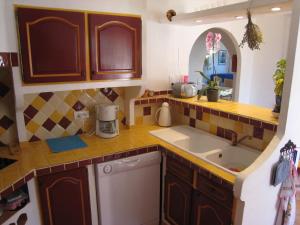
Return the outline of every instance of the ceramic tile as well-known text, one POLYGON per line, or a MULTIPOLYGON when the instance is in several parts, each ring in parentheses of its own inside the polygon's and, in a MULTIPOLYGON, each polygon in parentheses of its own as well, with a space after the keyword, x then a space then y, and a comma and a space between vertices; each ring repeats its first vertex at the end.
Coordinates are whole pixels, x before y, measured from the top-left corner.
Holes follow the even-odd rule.
POLYGON ((210 121, 210 114, 209 114, 205 112, 204 112, 202 116, 202 120, 205 122, 209 123, 210 121))
POLYGON ((45 93, 40 93, 39 96, 47 102, 49 101, 49 99, 55 94, 52 92, 43 92, 45 93))
POLYGON ((62 119, 63 115, 62 115, 57 111, 55 111, 51 114, 50 119, 56 123, 57 123, 62 119))
POLYGON ((35 109, 39 110, 45 105, 46 101, 40 97, 38 95, 31 104, 35 109))

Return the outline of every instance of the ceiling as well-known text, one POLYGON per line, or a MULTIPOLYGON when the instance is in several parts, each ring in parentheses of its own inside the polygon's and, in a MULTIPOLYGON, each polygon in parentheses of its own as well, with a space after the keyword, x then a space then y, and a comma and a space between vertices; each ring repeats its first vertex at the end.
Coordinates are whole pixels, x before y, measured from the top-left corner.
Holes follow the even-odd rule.
POLYGON ((176 6, 181 7, 181 10, 185 13, 181 13, 176 10, 176 7, 173 8, 177 13, 177 16, 173 17, 173 21, 169 22, 165 17, 162 18, 162 22, 185 25, 195 25, 208 24, 220 22, 236 20, 236 16, 242 16, 246 19, 246 11, 249 7, 251 5, 252 16, 259 15, 275 13, 284 13, 291 12, 292 6, 292 0, 254 0, 250 1, 238 0, 223 0, 225 1, 218 0, 169 0, 176 6), (282 11, 278 12, 272 12, 270 9, 274 7, 280 7, 282 11), (185 4, 180 6, 181 3, 185 2, 185 4))

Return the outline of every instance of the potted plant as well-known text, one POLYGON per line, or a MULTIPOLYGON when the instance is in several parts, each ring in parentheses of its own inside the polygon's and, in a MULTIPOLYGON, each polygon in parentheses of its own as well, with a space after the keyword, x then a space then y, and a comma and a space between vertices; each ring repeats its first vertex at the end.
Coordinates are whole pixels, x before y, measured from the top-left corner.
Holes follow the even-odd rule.
POLYGON ((218 84, 219 80, 218 81, 219 77, 215 76, 213 80, 210 80, 208 76, 207 76, 201 71, 195 71, 197 72, 205 79, 207 80, 208 84, 208 86, 206 88, 202 89, 200 93, 199 94, 201 98, 202 93, 205 93, 206 91, 207 100, 210 102, 217 102, 219 98, 219 88, 218 84))
POLYGON ((277 68, 274 74, 273 73, 273 78, 275 85, 274 91, 276 98, 276 102, 275 106, 273 110, 273 114, 276 116, 278 116, 280 112, 282 95, 283 90, 284 80, 286 72, 286 59, 282 59, 277 62, 277 68))

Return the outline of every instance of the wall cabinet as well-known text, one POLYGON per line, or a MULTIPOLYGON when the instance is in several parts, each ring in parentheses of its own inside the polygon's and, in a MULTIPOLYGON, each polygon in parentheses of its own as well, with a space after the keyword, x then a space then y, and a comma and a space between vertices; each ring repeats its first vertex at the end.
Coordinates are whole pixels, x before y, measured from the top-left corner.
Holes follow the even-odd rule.
POLYGON ((23 79, 25 83, 59 82, 78 81, 86 80, 86 63, 90 63, 91 75, 91 79, 95 80, 141 78, 141 63, 142 59, 141 36, 141 18, 130 16, 122 16, 103 14, 91 14, 83 12, 56 10, 48 10, 29 8, 17 8, 17 13, 21 55, 23 79), (87 52, 85 46, 89 46, 90 56, 90 61, 87 62, 86 56, 87 52), (89 29, 89 34, 85 31, 89 29), (88 40, 85 38, 89 36, 88 40))
POLYGON ((63 224, 74 225, 91 225, 91 215, 89 193, 88 172, 86 167, 76 169, 53 174, 42 176, 38 178, 43 221, 44 221, 44 225, 59 225, 63 224))
POLYGON ((47 10, 24 8, 17 8, 17 14, 19 29, 19 34, 21 51, 23 79, 25 83, 48 82, 77 81, 85 80, 86 74, 86 56, 85 41, 85 17, 84 13, 78 12, 47 10))
POLYGON ((95 80, 100 79, 133 78, 137 78, 141 76, 141 19, 136 17, 131 17, 95 14, 90 14, 89 18, 90 58, 91 62, 91 77, 95 80))

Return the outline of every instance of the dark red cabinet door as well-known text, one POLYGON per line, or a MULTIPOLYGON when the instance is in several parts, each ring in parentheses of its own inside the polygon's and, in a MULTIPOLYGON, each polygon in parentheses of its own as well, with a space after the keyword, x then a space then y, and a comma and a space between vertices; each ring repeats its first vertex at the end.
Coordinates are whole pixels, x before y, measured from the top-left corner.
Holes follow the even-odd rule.
POLYGON ((199 192, 195 192, 193 196, 193 204, 192 225, 231 225, 231 211, 221 206, 216 202, 212 200, 208 197, 199 192))
POLYGON ((169 173, 165 177, 165 197, 164 195, 165 219, 172 225, 190 225, 191 204, 192 192, 192 187, 185 183, 175 176, 169 173))
POLYGON ((85 18, 84 13, 78 12, 47 10, 24 8, 18 8, 17 12, 22 63, 23 80, 27 83, 46 82, 52 82, 75 81, 85 80, 86 67, 85 34, 85 18))
POLYGON ((42 176, 38 178, 40 191, 40 197, 42 209, 44 225, 91 225, 91 216, 89 194, 88 173, 86 167, 77 169, 58 173, 49 175, 42 176))
POLYGON ((135 78, 139 78, 141 75, 141 19, 136 17, 131 17, 95 14, 89 14, 89 21, 90 45, 91 74, 93 80, 102 79, 135 78))

